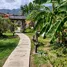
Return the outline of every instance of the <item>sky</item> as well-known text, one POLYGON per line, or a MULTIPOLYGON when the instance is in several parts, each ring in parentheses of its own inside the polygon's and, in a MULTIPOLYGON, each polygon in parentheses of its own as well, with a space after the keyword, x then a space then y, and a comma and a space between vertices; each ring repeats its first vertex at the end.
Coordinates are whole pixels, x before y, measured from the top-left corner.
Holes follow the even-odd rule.
MULTIPOLYGON (((16 9, 20 8, 21 4, 22 5, 29 4, 27 3, 34 1, 32 0, 0 0, 0 9, 16 9)), ((51 4, 46 4, 46 6, 51 6, 51 4)))
POLYGON ((21 5, 28 4, 30 2, 32 2, 32 0, 0 0, 0 9, 16 9, 20 8, 21 5))

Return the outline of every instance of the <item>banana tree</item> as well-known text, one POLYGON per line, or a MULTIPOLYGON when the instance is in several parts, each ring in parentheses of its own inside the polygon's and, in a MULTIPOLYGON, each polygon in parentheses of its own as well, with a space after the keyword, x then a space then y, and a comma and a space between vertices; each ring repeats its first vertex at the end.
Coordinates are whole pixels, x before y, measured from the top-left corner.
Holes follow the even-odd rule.
POLYGON ((53 4, 53 13, 52 11, 53 16, 52 23, 49 29, 46 34, 46 36, 50 38, 50 41, 52 41, 53 37, 59 34, 58 39, 60 38, 59 35, 60 37, 60 31, 62 35, 62 44, 64 40, 63 41, 64 37, 63 39, 64 35, 63 36, 64 31, 64 24, 67 20, 67 14, 66 9, 67 5, 67 1, 63 1, 63 3, 60 2, 60 7, 58 4, 55 8, 54 1, 53 4), (59 32, 58 34, 55 33, 59 32))
MULTIPOLYGON (((47 9, 48 10, 38 11, 39 12, 35 18, 36 23, 37 22, 35 26, 35 30, 37 30, 37 28, 40 28, 40 34, 43 34, 44 32, 44 36, 45 36, 51 40, 48 41, 52 41, 53 39, 57 34, 57 32, 61 33, 60 32, 62 33, 62 29, 64 32, 63 28, 64 24, 67 20, 67 12, 66 11, 67 7, 66 9, 67 5, 67 1, 63 1, 57 0, 53 1, 55 0, 51 0, 53 10, 51 11, 50 11, 47 9), (55 2, 57 4, 55 7, 55 2), (63 10, 62 11, 62 9, 63 9, 63 10)), ((63 34, 62 35, 63 37, 63 34)), ((58 38, 59 38, 59 37, 58 36, 58 38)))

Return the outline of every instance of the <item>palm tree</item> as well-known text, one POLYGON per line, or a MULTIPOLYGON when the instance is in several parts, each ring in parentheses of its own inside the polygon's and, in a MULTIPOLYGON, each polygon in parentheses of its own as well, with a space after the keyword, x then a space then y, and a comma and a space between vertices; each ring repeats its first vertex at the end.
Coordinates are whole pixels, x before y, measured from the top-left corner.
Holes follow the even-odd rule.
POLYGON ((24 14, 24 8, 25 7, 21 6, 21 12, 23 16, 24 14))
POLYGON ((32 3, 30 2, 28 5, 28 11, 29 13, 33 10, 33 6, 34 7, 32 3))
POLYGON ((28 8, 27 4, 23 6, 21 6, 22 14, 23 15, 24 15, 28 13, 28 8))

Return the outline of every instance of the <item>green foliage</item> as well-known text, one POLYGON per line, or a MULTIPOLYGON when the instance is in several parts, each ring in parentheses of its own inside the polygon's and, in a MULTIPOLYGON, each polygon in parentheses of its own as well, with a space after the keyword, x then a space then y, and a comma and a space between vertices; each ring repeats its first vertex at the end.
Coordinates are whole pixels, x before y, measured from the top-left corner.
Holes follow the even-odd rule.
POLYGON ((31 18, 31 21, 34 21, 35 18, 39 12, 36 10, 34 10, 27 16, 27 20, 30 20, 31 18))
POLYGON ((67 66, 66 62, 67 64, 67 62, 66 58, 57 58, 57 59, 53 61, 53 66, 56 67, 66 67, 67 66))
POLYGON ((13 32, 14 32, 15 28, 16 28, 16 24, 15 24, 10 21, 11 20, 6 18, 0 17, 0 37, 4 35, 2 34, 8 31, 13 32))
MULTIPOLYGON (((53 67, 67 67, 67 48, 64 46, 64 44, 59 44, 59 43, 51 44, 51 45, 47 45, 48 42, 45 41, 45 39, 43 39, 41 36, 39 37, 39 42, 42 42, 43 44, 46 44, 42 46, 42 45, 38 47, 38 53, 34 55, 33 54, 31 54, 33 59, 30 60, 34 61, 36 67, 39 67, 40 66, 41 67, 41 65, 45 64, 44 65, 47 65, 49 67, 51 63, 53 67), (49 49, 48 49, 49 48, 49 49), (48 65, 49 65, 49 66, 48 65)), ((34 34, 33 32, 32 33, 26 33, 30 37, 30 39, 32 39, 32 35, 34 34)), ((32 48, 33 48, 33 50, 32 51, 34 50, 34 43, 32 42, 32 48)), ((32 52, 33 53, 33 52, 32 52)))
POLYGON ((63 47, 61 43, 59 47, 59 44, 55 43, 57 44, 51 45, 51 49, 48 54, 50 62, 52 63, 53 67, 66 67, 67 66, 66 62, 67 64, 67 51, 66 53, 67 49, 66 46, 65 48, 63 44, 63 47))
POLYGON ((46 0, 34 0, 33 2, 37 4, 42 4, 48 1, 46 0))
MULTIPOLYGON (((46 39, 49 39, 50 41, 54 41, 53 39, 55 39, 56 43, 58 38, 58 39, 59 42, 56 45, 54 44, 54 45, 52 45, 53 48, 49 50, 48 50, 48 54, 47 54, 48 59, 53 66, 53 67, 67 67, 67 64, 66 64, 67 63, 67 59, 66 59, 67 57, 66 56, 67 56, 67 50, 66 47, 64 46, 64 43, 63 43, 63 37, 65 38, 66 37, 66 35, 63 35, 63 31, 65 34, 66 32, 64 32, 66 28, 67 29, 66 27, 64 27, 66 22, 67 22, 67 1, 65 0, 64 2, 63 0, 49 0, 49 2, 51 2, 52 3, 52 8, 54 10, 50 11, 49 9, 44 7, 44 8, 42 8, 40 7, 40 8, 38 8, 38 10, 37 10, 38 13, 34 12, 33 11, 31 12, 32 14, 30 14, 30 21, 32 16, 34 21, 35 21, 35 26, 34 29, 36 32, 38 30, 40 31, 40 35, 44 34, 45 37, 46 37, 46 39), (44 8, 45 8, 45 9, 44 8), (59 35, 58 35, 59 34, 59 35)), ((43 60, 44 60, 43 56, 45 57, 44 55, 42 56, 42 55, 35 55, 34 58, 35 61, 34 62, 35 62, 35 64, 37 64, 39 67, 41 64, 40 63, 42 63, 43 64, 44 61, 43 60), (43 58, 43 60, 39 58, 43 58), (39 61, 42 60, 43 62, 39 61), (39 65, 40 64, 40 65, 39 65)), ((38 1, 34 0, 34 2, 35 4, 39 4, 41 6, 42 5, 42 0, 38 0, 38 1)), ((47 0, 44 1, 47 2, 47 0)), ((41 51, 38 50, 39 52, 41 51)), ((44 47, 43 47, 44 48, 44 47)), ((46 51, 47 51, 47 50, 46 51)))
MULTIPOLYGON (((48 8, 45 7, 45 9, 43 8, 41 9, 40 7, 39 10, 38 9, 35 13, 35 11, 31 11, 33 12, 29 15, 31 19, 31 16, 36 23, 35 22, 35 26, 34 29, 37 30, 39 30, 41 35, 42 34, 44 33, 44 37, 45 35, 48 39, 49 37, 51 42, 52 40, 55 36, 57 31, 61 32, 65 22, 67 21, 67 17, 65 16, 67 16, 66 9, 64 9, 64 11, 62 10, 63 8, 61 7, 65 7, 66 8, 67 7, 67 3, 66 5, 67 1, 65 1, 55 0, 59 3, 58 4, 56 7, 55 2, 52 1, 54 0, 51 1, 53 5, 52 4, 53 9, 52 13, 48 8), (38 11, 40 13, 36 13, 38 11), (42 9, 43 9, 43 10, 42 11, 42 9), (62 13, 63 13, 63 14, 62 15, 62 13)), ((38 3, 40 4, 41 2, 40 0, 38 1, 34 0, 34 3, 38 3), (39 3, 39 2, 40 2, 40 3, 39 3)))
POLYGON ((61 8, 61 11, 67 11, 67 1, 65 1, 58 7, 59 11, 61 8))
POLYGON ((0 37, 4 31, 5 33, 9 28, 10 23, 9 20, 4 18, 0 17, 0 37))
POLYGON ((65 47, 63 51, 63 54, 67 54, 67 48, 65 47))
POLYGON ((57 21, 57 22, 52 24, 49 29, 47 33, 46 32, 47 37, 51 38, 51 41, 52 39, 56 33, 60 28, 61 31, 61 26, 62 28, 64 24, 67 20, 67 17, 66 17, 61 21, 57 21))

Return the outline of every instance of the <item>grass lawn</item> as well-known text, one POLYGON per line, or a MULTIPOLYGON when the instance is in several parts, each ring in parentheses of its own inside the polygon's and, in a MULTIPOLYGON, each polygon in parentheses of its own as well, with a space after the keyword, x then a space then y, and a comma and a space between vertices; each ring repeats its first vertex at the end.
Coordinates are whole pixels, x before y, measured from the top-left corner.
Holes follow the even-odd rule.
POLYGON ((2 67, 8 57, 15 48, 17 45, 19 41, 19 37, 18 36, 14 36, 13 38, 12 33, 4 33, 6 34, 3 34, 7 36, 4 38, 0 38, 0 67, 2 67))
MULTIPOLYGON (((30 67, 39 67, 39 65, 43 63, 43 64, 46 63, 45 61, 47 57, 45 59, 42 57, 38 57, 37 54, 33 54, 34 52, 34 42, 32 40, 32 36, 35 34, 29 30, 25 30, 28 32, 24 34, 28 35, 26 36, 30 36, 29 37, 31 40, 31 44, 32 42, 31 47, 31 58, 30 67)), ((45 42, 46 41, 47 44, 47 41, 42 38, 43 37, 39 37, 39 42, 43 43, 42 44, 38 49, 39 52, 42 51, 43 46, 44 48, 45 42)))
MULTIPOLYGON (((31 46, 32 50, 31 48, 31 64, 30 62, 31 66, 32 67, 67 67, 67 48, 63 46, 62 46, 59 44, 51 44, 51 45, 47 42, 50 40, 44 39, 41 37, 39 37, 39 42, 43 43, 44 45, 39 46, 38 49, 38 54, 35 54, 33 53, 34 49, 34 42, 32 40, 32 36, 35 34, 32 32, 30 33, 25 33, 30 37, 32 45, 31 46)), ((30 31, 29 30, 29 32, 30 32, 30 31)))

